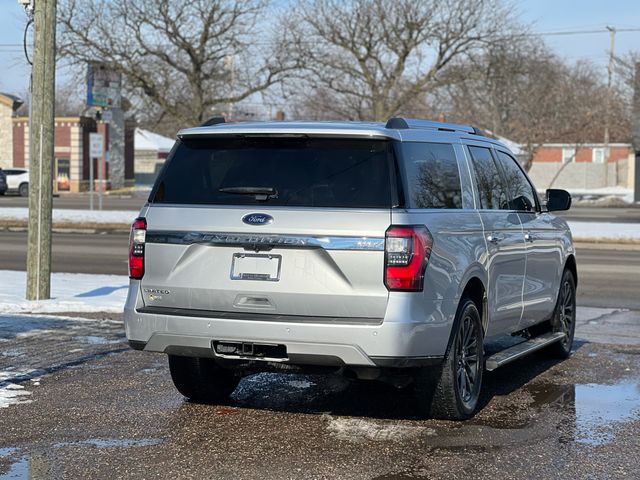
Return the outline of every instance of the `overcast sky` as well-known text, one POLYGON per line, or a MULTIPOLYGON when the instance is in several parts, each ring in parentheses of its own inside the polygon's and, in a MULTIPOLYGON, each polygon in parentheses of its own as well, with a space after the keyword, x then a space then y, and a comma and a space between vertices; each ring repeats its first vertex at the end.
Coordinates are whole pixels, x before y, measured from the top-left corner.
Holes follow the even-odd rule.
MULTIPOLYGON (((533 24, 535 31, 543 33, 548 32, 595 29, 604 28, 607 24, 619 28, 640 28, 640 0, 582 0, 578 2, 573 0, 521 0, 515 2, 522 21, 533 24)), ((0 91, 21 95, 28 89, 28 68, 22 52, 22 39, 25 20, 25 16, 17 0, 0 0, 0 91)), ((560 55, 572 61, 579 59, 590 59, 602 67, 603 76, 606 72, 607 53, 609 46, 609 35, 605 32, 595 34, 560 36, 546 36, 545 41, 560 55)), ((618 32, 616 39, 616 54, 621 55, 632 50, 640 51, 640 32, 618 32)), ((60 77, 65 75, 63 71, 58 73, 60 77)))

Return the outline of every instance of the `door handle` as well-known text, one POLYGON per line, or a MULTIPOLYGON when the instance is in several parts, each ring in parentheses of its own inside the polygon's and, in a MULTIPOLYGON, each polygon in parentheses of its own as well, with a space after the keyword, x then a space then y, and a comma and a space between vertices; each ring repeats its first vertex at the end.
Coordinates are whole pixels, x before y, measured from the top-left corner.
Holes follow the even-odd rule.
POLYGON ((532 242, 536 239, 535 235, 532 234, 527 232, 524 236, 526 242, 532 242))
POLYGON ((496 245, 500 242, 502 238, 498 236, 493 234, 489 234, 486 238, 487 238, 487 241, 495 245, 496 245))

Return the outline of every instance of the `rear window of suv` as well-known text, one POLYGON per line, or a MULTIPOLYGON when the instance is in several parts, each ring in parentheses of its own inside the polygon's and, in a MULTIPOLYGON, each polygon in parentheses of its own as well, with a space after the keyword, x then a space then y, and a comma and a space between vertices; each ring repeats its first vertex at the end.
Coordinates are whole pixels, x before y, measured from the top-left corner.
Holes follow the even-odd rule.
POLYGON ((391 204, 391 189, 388 140, 295 137, 212 137, 183 139, 172 153, 151 194, 150 201, 156 203, 185 204, 241 205, 355 208, 389 208, 391 204), (244 188, 252 191, 258 189, 272 189, 269 195, 229 193, 229 189, 239 191, 244 188))

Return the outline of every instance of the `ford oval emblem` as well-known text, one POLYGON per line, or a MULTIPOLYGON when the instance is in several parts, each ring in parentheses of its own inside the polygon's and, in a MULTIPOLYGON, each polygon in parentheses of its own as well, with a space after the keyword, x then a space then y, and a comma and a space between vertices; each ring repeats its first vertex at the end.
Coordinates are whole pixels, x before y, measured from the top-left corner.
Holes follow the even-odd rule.
POLYGON ((263 225, 267 225, 273 223, 273 217, 267 214, 261 213, 251 213, 243 216, 242 221, 247 224, 256 226, 263 225))

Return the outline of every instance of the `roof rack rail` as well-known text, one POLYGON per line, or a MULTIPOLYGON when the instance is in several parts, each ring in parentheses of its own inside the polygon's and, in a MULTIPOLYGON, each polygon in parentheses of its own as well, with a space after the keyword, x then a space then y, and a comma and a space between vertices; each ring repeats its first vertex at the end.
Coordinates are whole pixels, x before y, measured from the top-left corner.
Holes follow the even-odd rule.
POLYGON ((393 117, 387 121, 385 127, 391 129, 435 129, 440 131, 461 132, 485 136, 484 133, 478 128, 467 125, 449 123, 417 119, 407 119, 400 117, 393 117))
POLYGON ((212 117, 207 120, 200 125, 201 127, 210 126, 223 123, 227 123, 224 117, 216 116, 217 117, 212 117))

